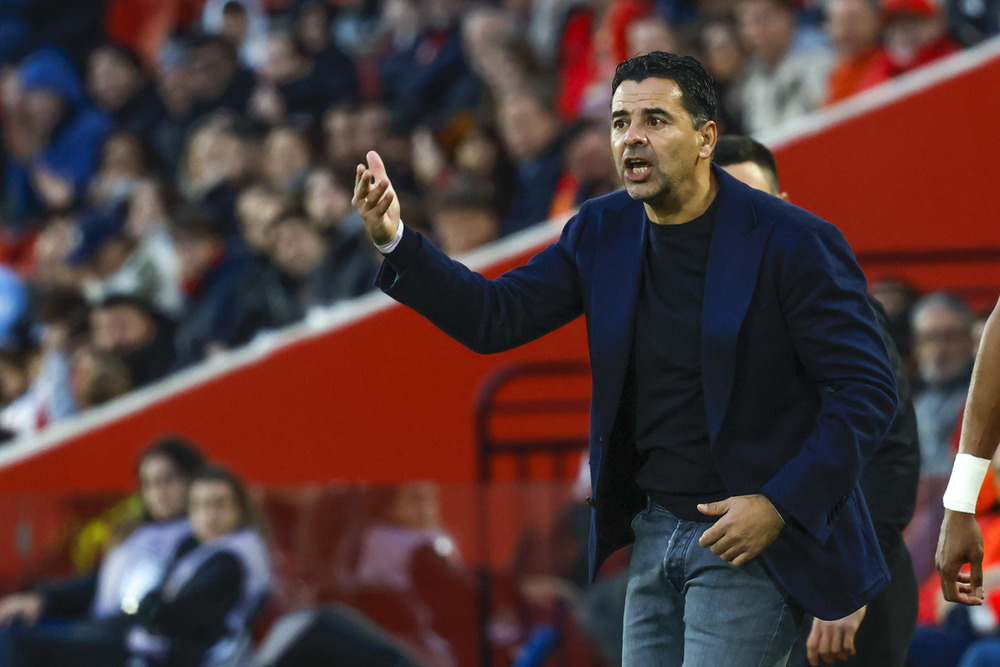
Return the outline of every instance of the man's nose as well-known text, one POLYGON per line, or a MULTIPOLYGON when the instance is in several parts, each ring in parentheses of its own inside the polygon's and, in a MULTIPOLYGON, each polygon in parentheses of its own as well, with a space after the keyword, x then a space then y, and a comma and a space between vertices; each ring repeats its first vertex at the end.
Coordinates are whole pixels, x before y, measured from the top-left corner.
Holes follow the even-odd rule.
POLYGON ((640 145, 646 143, 646 134, 642 131, 642 127, 640 124, 632 123, 627 128, 624 139, 626 145, 640 145))

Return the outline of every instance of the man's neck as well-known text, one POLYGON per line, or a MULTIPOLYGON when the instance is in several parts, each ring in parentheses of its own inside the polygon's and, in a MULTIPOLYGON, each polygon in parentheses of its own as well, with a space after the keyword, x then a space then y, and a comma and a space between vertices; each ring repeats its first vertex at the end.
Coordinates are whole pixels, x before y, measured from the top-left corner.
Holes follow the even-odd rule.
POLYGON ((674 225, 687 223, 703 215, 715 198, 718 192, 719 186, 716 176, 709 170, 703 177, 699 175, 692 183, 686 184, 675 191, 663 205, 654 205, 644 201, 644 207, 648 217, 653 223, 663 225, 674 225))

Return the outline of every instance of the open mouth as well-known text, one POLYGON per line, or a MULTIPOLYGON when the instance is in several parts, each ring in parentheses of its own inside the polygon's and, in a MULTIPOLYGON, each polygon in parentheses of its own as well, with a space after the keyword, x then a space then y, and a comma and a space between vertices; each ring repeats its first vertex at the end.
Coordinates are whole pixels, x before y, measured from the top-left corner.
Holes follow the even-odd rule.
POLYGON ((624 161, 624 167, 625 175, 629 180, 636 181, 642 181, 648 176, 652 168, 651 164, 647 161, 641 158, 626 158, 624 161))

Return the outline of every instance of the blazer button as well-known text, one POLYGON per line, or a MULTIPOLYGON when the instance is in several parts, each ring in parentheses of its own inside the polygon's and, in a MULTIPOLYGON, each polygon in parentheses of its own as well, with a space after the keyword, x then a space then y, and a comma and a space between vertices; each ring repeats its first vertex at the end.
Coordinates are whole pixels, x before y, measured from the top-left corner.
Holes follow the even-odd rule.
POLYGON ((595 502, 592 497, 587 497, 586 500, 587 504, 592 508, 596 507, 595 502))
POLYGON ((598 439, 599 442, 603 443, 605 439, 606 438, 602 435, 603 436, 599 436, 598 439))

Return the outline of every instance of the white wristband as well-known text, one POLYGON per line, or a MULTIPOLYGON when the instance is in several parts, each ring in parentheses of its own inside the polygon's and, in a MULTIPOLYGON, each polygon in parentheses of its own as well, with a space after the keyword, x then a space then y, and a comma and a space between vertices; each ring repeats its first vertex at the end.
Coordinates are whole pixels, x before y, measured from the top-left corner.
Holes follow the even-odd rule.
POLYGON ((387 254, 393 251, 397 247, 401 240, 403 235, 403 224, 401 220, 397 226, 397 230, 392 240, 385 244, 375 244, 377 249, 383 254, 387 254))
POLYGON ((974 514, 978 498, 983 481, 990 466, 990 459, 976 457, 966 453, 959 453, 956 457, 950 479, 943 498, 944 508, 954 511, 974 514))

